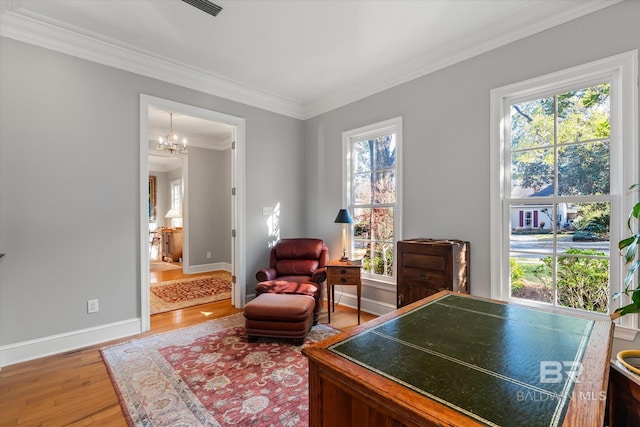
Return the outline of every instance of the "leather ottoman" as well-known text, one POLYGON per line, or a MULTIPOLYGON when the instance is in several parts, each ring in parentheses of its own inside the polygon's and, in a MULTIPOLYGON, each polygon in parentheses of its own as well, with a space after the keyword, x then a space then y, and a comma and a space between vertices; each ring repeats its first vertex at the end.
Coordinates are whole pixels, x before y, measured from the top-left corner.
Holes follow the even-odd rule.
POLYGON ((246 304, 244 309, 245 327, 249 342, 254 342, 259 337, 269 337, 293 339, 297 345, 301 345, 312 325, 315 302, 314 298, 306 295, 263 293, 246 304))
POLYGON ((312 296, 315 301, 313 317, 313 325, 318 323, 320 309, 322 305, 321 294, 321 285, 312 282, 306 277, 284 276, 274 280, 264 281, 258 283, 255 290, 256 296, 266 293, 302 295, 312 296))

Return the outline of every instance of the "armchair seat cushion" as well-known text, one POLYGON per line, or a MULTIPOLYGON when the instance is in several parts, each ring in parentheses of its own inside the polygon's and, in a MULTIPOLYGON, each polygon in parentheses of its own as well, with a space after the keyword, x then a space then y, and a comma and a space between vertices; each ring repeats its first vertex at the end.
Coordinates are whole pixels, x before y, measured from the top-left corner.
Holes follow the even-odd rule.
POLYGON ((257 284, 255 292, 256 296, 264 294, 281 294, 307 296, 313 297, 315 303, 313 309, 313 325, 317 324, 319 319, 319 315, 322 304, 321 284, 317 284, 307 281, 309 279, 305 276, 284 276, 275 280, 261 282, 257 284))
POLYGON ((319 296, 319 286, 309 281, 311 279, 298 276, 291 277, 289 276, 283 276, 275 280, 267 281, 258 283, 255 291, 257 296, 263 293, 290 294, 297 294, 315 297, 319 296))

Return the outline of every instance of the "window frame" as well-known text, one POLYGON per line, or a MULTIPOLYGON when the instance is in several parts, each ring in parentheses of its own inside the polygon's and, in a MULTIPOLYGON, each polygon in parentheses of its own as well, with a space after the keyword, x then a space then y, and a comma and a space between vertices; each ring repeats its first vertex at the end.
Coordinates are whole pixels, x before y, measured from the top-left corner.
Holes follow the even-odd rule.
MULTIPOLYGON (((639 159, 638 140, 638 98, 637 83, 638 51, 634 50, 607 58, 491 90, 490 97, 490 184, 490 262, 491 298, 528 305, 550 308, 548 304, 511 298, 510 291, 509 260, 510 252, 506 232, 509 225, 509 207, 505 200, 510 189, 506 187, 510 179, 510 165, 505 156, 509 147, 510 106, 522 100, 533 99, 560 93, 579 86, 583 87, 606 81, 610 82, 610 198, 611 204, 610 243, 610 311, 628 303, 629 299, 625 297, 612 300, 613 293, 622 290, 626 267, 621 256, 615 257, 619 252, 617 244, 625 235, 627 216, 637 198, 637 193, 628 190, 631 185, 640 181, 638 166, 639 159)), ((633 339, 638 328, 638 315, 627 315, 617 320, 616 336, 633 339)), ((552 311, 576 313, 575 309, 556 306, 552 311)), ((579 311, 595 318, 602 318, 607 315, 579 311)))
POLYGON ((182 212, 182 179, 177 179, 170 182, 171 200, 171 208, 182 212))
MULTIPOLYGON (((392 277, 388 277, 363 271, 361 275, 364 284, 379 285, 384 289, 396 286, 397 264, 396 260, 397 242, 402 239, 402 169, 403 123, 402 116, 386 120, 343 132, 342 137, 342 184, 343 189, 342 196, 343 204, 353 216, 354 204, 352 200, 352 168, 351 149, 352 143, 392 133, 395 134, 396 151, 395 180, 395 202, 393 206, 394 212, 393 229, 393 269, 392 277)), ((347 256, 351 257, 353 253, 354 235, 353 225, 348 223, 347 240, 347 256)))

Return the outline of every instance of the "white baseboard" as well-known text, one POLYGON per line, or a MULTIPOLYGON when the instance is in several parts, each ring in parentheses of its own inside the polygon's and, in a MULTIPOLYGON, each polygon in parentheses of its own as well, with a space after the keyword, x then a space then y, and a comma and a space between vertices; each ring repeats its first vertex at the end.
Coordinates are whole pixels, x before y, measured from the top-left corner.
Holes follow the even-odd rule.
POLYGON ((184 273, 187 274, 201 273, 213 271, 222 270, 232 272, 232 268, 230 263, 222 262, 206 264, 191 266, 184 266, 184 273))
MULTIPOLYGON (((391 304, 369 299, 365 298, 361 298, 361 310, 371 314, 377 315, 379 316, 390 312, 396 310, 396 306, 391 304)), ((357 309, 357 296, 355 295, 344 293, 340 293, 340 291, 336 290, 336 300, 335 302, 341 305, 357 309)))
POLYGON ((135 318, 122 321, 79 330, 6 345, 0 347, 0 368, 18 363, 93 345, 110 341, 134 335, 141 333, 141 318, 135 318))

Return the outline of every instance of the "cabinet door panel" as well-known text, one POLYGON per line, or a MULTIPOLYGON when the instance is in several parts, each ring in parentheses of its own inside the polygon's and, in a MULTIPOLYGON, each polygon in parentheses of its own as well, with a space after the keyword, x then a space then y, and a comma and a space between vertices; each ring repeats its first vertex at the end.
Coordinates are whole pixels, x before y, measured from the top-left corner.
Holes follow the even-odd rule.
POLYGON ((440 270, 444 270, 446 262, 446 257, 439 255, 427 255, 415 253, 405 253, 402 259, 402 263, 404 267, 414 267, 423 269, 440 270))
POLYGON ((408 280, 419 281, 425 282, 425 285, 428 286, 431 284, 436 285, 441 285, 446 282, 445 275, 442 271, 435 271, 423 269, 411 268, 403 268, 401 274, 403 276, 408 280))

